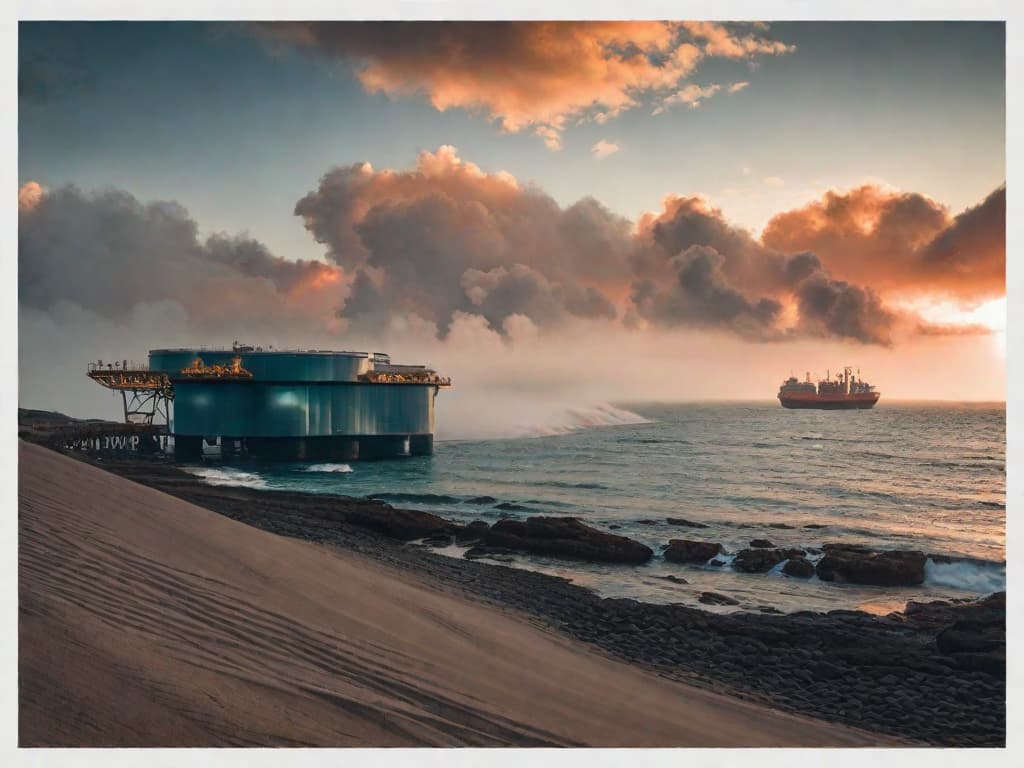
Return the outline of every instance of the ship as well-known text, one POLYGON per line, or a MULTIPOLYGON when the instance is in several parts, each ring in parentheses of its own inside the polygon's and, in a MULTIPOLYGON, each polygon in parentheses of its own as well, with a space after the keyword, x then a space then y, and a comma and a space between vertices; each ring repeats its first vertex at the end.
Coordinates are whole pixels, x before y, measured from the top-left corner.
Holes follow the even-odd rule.
POLYGON ((777 397, 784 408, 799 409, 871 409, 878 401, 881 395, 874 387, 860 377, 859 369, 854 376, 852 367, 844 367, 842 372, 834 381, 828 371, 825 379, 819 381, 817 385, 812 382, 809 371, 804 382, 792 376, 781 384, 777 397))

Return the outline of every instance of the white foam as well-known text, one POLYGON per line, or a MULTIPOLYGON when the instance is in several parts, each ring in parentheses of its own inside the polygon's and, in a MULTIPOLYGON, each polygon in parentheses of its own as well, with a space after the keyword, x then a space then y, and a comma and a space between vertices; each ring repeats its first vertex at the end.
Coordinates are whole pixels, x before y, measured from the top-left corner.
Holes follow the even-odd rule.
POLYGON ((186 468, 192 473, 203 479, 208 484, 222 486, 234 486, 264 489, 268 487, 266 480, 257 474, 240 470, 227 468, 186 468))
POLYGON ((981 593, 988 593, 1006 590, 1005 566, 994 563, 963 562, 937 563, 928 558, 925 565, 925 584, 960 589, 981 593))
POLYGON ((519 431, 521 435, 544 436, 563 435, 583 429, 598 427, 649 423, 649 420, 631 411, 614 406, 609 403, 599 403, 591 406, 566 408, 550 416, 542 423, 521 427, 519 431))
POLYGON ((347 464, 341 464, 323 463, 311 465, 301 471, 319 473, 350 473, 354 471, 351 466, 347 464))

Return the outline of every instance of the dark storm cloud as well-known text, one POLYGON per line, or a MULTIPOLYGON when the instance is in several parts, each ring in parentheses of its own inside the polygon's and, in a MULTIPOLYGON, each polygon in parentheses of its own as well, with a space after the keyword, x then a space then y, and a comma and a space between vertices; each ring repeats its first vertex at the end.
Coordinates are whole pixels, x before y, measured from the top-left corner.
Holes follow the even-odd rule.
POLYGON ((193 319, 214 318, 230 311, 241 317, 263 316, 276 310, 283 312, 292 295, 336 272, 334 268, 315 262, 291 262, 275 257, 259 242, 244 236, 214 235, 201 242, 197 224, 179 204, 168 202, 142 204, 126 192, 115 190, 87 193, 71 185, 47 192, 30 182, 19 197, 19 301, 26 306, 47 309, 64 300, 107 318, 120 321, 130 316, 136 304, 170 301, 180 304, 193 319))
POLYGON ((783 306, 777 300, 766 297, 751 300, 731 285, 721 269, 727 259, 712 246, 695 244, 670 259, 669 263, 674 279, 666 284, 657 285, 649 280, 640 282, 634 287, 633 301, 642 317, 664 325, 728 328, 746 337, 763 338, 776 334, 776 322, 783 306))
POLYGON ((952 223, 921 250, 919 257, 923 279, 957 296, 972 297, 990 297, 1005 294, 1006 212, 1006 187, 1002 186, 994 191, 981 203, 956 216, 952 223))
POLYGON ((891 345, 892 330, 898 315, 886 309, 873 291, 850 284, 844 281, 832 280, 822 274, 814 274, 797 285, 796 292, 799 310, 801 330, 812 335, 850 339, 869 344, 891 345))
MULTIPOLYGON (((299 200, 295 210, 316 239, 327 246, 327 257, 348 271, 364 270, 373 285, 373 298, 394 313, 406 312, 436 324, 442 335, 446 334, 457 311, 484 316, 492 328, 501 332, 506 317, 522 314, 540 328, 556 326, 571 318, 615 317, 616 309, 605 288, 626 285, 629 274, 627 254, 632 246, 631 224, 589 198, 563 210, 550 196, 535 188, 521 186, 508 174, 486 174, 473 164, 461 161, 452 147, 441 147, 436 153, 422 152, 413 172, 375 171, 366 164, 333 169, 322 178, 318 188, 299 200)), ((365 286, 347 302, 342 316, 354 320, 380 307, 369 305, 369 286, 365 286)))
POLYGON ((638 316, 658 324, 724 328, 749 338, 769 340, 807 336, 827 336, 874 344, 888 344, 899 315, 886 309, 871 289, 832 279, 818 255, 807 251, 789 255, 765 246, 745 231, 728 225, 720 211, 711 208, 700 198, 669 198, 661 215, 642 220, 638 236, 643 246, 632 257, 641 280, 634 284, 633 300, 638 316), (786 301, 794 305, 797 315, 794 325, 782 327, 786 301))

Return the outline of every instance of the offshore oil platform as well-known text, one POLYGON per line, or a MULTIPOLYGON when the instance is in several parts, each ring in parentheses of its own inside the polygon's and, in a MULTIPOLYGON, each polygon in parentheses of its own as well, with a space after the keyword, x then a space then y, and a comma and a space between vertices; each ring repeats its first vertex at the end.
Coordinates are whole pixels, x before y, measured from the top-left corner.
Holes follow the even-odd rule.
POLYGON ((122 395, 125 432, 140 436, 145 446, 167 446, 167 437, 173 438, 174 456, 179 461, 199 461, 207 448, 217 447, 222 458, 245 457, 281 461, 370 459, 431 454, 433 449, 434 409, 437 392, 452 382, 424 365, 394 365, 386 353, 313 350, 280 350, 234 343, 231 348, 187 348, 150 350, 147 364, 96 361, 88 366, 87 375, 98 384, 122 395))

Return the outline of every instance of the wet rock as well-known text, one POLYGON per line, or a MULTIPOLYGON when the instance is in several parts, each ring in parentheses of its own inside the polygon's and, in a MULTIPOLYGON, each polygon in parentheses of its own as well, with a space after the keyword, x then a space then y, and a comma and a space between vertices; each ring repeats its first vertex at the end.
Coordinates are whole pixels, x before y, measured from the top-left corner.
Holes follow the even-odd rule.
POLYGON ((316 510, 329 519, 341 520, 348 523, 373 530, 390 537, 406 541, 435 536, 454 534, 458 529, 457 525, 438 516, 424 511, 394 508, 388 503, 371 501, 357 505, 353 504, 337 505, 316 510))
POLYGON ((637 524, 644 525, 657 525, 659 521, 650 519, 643 519, 636 521, 637 524))
POLYGON ((771 549, 776 547, 770 540, 764 539, 755 539, 751 541, 749 546, 752 548, 767 549, 771 549))
POLYGON ((853 583, 882 586, 913 586, 923 583, 926 557, 922 552, 902 550, 882 551, 858 545, 826 544, 824 548, 825 555, 815 568, 819 577, 822 581, 845 581, 853 583))
POLYGON ((790 530, 794 529, 794 526, 784 523, 769 523, 768 527, 776 529, 790 530))
POLYGON ((952 654, 951 658, 956 668, 974 672, 979 672, 1005 679, 1006 667, 1005 653, 965 653, 952 654))
POLYGON ((702 604, 717 605, 739 605, 741 602, 729 596, 718 593, 706 591, 701 593, 698 599, 702 604))
POLYGON ((767 605, 761 605, 757 606, 757 610, 762 613, 765 614, 781 615, 783 612, 777 608, 773 606, 767 605))
POLYGON ((519 504, 508 502, 503 502, 495 505, 493 508, 504 511, 528 511, 529 508, 519 504))
POLYGON ((514 520, 503 520, 498 522, 487 531, 483 540, 487 546, 496 546, 543 555, 567 557, 590 561, 640 564, 648 561, 653 555, 653 551, 647 546, 628 538, 594 529, 571 517, 530 517, 526 521, 514 520))
POLYGON ((705 542, 682 539, 671 539, 664 553, 665 559, 671 562, 684 563, 704 563, 724 551, 720 543, 705 542))
POLYGON ((708 525, 701 523, 681 518, 669 517, 665 520, 669 524, 675 526, 695 528, 701 529, 710 527, 708 525))
POLYGON ((814 575, 815 571, 815 566, 803 557, 788 559, 783 568, 783 573, 792 577, 807 579, 814 575))
POLYGON ((485 495, 466 499, 463 503, 467 504, 482 505, 492 505, 497 503, 497 499, 491 496, 485 495))
POLYGON ((733 569, 749 573, 767 572, 787 558, 783 550, 779 549, 744 549, 737 554, 732 563, 733 569))
POLYGON ((487 530, 491 527, 484 521, 477 520, 470 523, 456 533, 455 539, 457 543, 470 543, 478 541, 485 535, 487 530))
POLYGON ((612 524, 608 526, 610 530, 618 530, 622 528, 622 525, 612 524))
POLYGON ((967 653, 982 653, 996 650, 1005 646, 1005 626, 997 624, 980 624, 969 621, 958 621, 950 627, 939 633, 936 639, 937 648, 944 654, 967 653))
POLYGON ((514 550, 502 547, 478 545, 470 548, 462 556, 468 559, 473 559, 485 557, 492 558, 504 556, 508 556, 514 554, 514 550))
POLYGON ((705 564, 711 567, 723 567, 727 565, 727 561, 716 557, 705 564))
POLYGON ((427 537, 422 540, 422 544, 429 547, 438 548, 443 548, 452 544, 452 536, 448 535, 435 535, 427 537))
POLYGON ((689 582, 684 578, 678 576, 672 575, 665 575, 656 577, 657 578, 668 581, 678 584, 688 584, 689 582))
POLYGON ((823 529, 829 527, 824 524, 807 524, 802 527, 808 529, 823 529))

